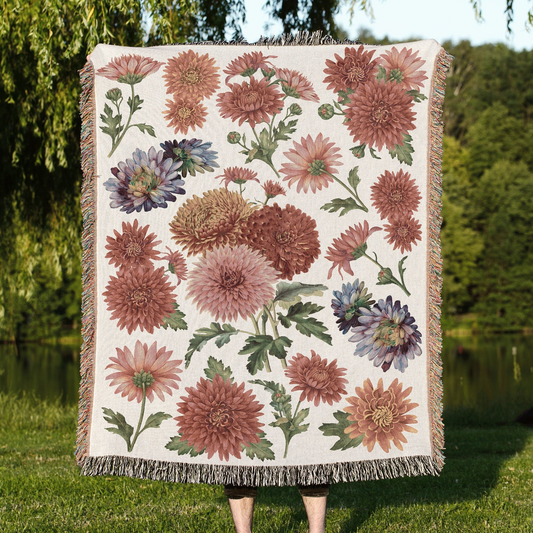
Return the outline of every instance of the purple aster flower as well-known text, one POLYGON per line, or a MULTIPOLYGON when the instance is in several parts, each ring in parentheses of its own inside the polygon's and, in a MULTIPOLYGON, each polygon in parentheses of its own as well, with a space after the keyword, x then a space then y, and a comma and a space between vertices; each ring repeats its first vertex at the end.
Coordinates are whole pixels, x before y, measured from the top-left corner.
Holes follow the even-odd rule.
POLYGON ((398 300, 392 305, 392 297, 388 296, 386 300, 379 300, 377 305, 370 309, 360 308, 359 325, 352 329, 354 335, 348 340, 357 344, 354 354, 363 357, 368 354, 369 360, 373 360, 375 367, 381 366, 383 371, 387 371, 393 362, 396 369, 404 372, 408 365, 408 359, 414 359, 415 355, 420 356, 422 351, 419 345, 421 341, 421 335, 413 317, 409 314, 407 305, 402 306, 398 300))
POLYGON ((133 153, 133 159, 128 159, 124 162, 120 162, 117 167, 112 168, 111 172, 115 177, 111 178, 104 183, 105 188, 111 192, 111 208, 119 208, 129 214, 135 211, 139 212, 142 210, 149 211, 158 207, 166 208, 168 201, 175 202, 176 198, 175 194, 185 194, 185 190, 181 186, 185 185, 183 180, 179 179, 179 172, 182 162, 164 158, 163 150, 157 152, 152 146, 147 153, 137 148, 133 153))
POLYGON ((197 171, 203 174, 206 170, 210 172, 214 171, 214 167, 218 168, 219 166, 215 161, 217 158, 217 152, 209 149, 213 143, 209 142, 204 143, 199 139, 194 138, 189 140, 183 139, 179 144, 177 140, 164 142, 160 144, 164 151, 164 157, 177 161, 182 162, 181 172, 184 178, 189 173, 194 177, 197 171))
POLYGON ((340 331, 345 334, 352 328, 359 325, 358 318, 362 315, 361 308, 369 309, 376 301, 371 300, 372 294, 369 294, 367 288, 365 288, 364 282, 359 283, 358 279, 353 283, 342 284, 342 291, 332 291, 335 297, 332 301, 331 306, 334 311, 334 315, 339 318, 336 322, 340 331))

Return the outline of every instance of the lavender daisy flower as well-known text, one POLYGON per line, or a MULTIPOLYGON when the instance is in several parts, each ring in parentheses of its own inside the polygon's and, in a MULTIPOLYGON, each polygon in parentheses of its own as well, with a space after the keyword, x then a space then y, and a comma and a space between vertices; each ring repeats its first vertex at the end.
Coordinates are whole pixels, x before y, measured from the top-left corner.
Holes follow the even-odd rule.
POLYGON ((393 305, 392 297, 388 296, 386 301, 380 300, 372 309, 360 308, 361 315, 358 319, 360 324, 352 329, 354 335, 348 340, 357 344, 354 354, 363 357, 367 355, 376 367, 381 366, 383 371, 387 371, 393 362, 396 369, 404 372, 408 365, 408 360, 420 355, 422 351, 419 345, 421 341, 421 335, 413 317, 409 314, 407 304, 402 307, 398 299, 393 305))
POLYGON ((183 139, 179 144, 177 140, 164 142, 160 144, 164 151, 164 157, 177 161, 182 162, 181 172, 184 178, 189 173, 194 177, 197 172, 204 173, 206 170, 210 172, 214 171, 214 167, 218 168, 219 166, 215 161, 217 158, 217 152, 209 149, 213 143, 209 142, 204 143, 199 139, 194 138, 189 140, 183 139))
POLYGON ((179 179, 179 172, 182 162, 164 158, 163 150, 157 152, 152 146, 147 153, 137 148, 132 155, 133 159, 128 159, 124 162, 120 162, 117 167, 112 168, 111 172, 115 177, 111 178, 104 183, 105 188, 112 193, 110 207, 119 208, 129 214, 135 211, 149 211, 158 207, 166 208, 169 201, 174 202, 176 198, 175 194, 185 194, 185 190, 181 188, 184 184, 183 180, 179 179))
POLYGON ((364 282, 359 283, 358 278, 354 283, 342 284, 342 291, 332 291, 335 297, 332 301, 331 306, 334 311, 334 315, 339 318, 336 322, 340 331, 345 334, 352 328, 359 325, 358 318, 362 315, 361 308, 369 309, 376 301, 371 300, 372 296, 365 287, 364 282))

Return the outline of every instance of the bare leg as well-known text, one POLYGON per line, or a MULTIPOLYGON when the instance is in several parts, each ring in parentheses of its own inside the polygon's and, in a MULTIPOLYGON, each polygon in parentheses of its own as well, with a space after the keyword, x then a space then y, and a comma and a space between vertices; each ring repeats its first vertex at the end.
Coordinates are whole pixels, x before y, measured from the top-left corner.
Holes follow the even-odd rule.
POLYGON ((307 515, 309 524, 309 533, 325 533, 325 524, 327 501, 327 496, 312 497, 302 496, 303 501, 307 515))
POLYGON ((236 531, 236 533, 252 533, 253 514, 255 498, 251 497, 246 497, 238 499, 228 499, 236 531))

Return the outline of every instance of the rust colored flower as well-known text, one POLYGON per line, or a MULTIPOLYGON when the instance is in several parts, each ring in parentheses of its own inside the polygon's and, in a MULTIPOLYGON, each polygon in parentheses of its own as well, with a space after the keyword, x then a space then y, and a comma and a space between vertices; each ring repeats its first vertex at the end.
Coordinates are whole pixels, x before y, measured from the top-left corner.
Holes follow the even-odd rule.
POLYGON ((97 74, 120 83, 125 83, 132 85, 139 83, 147 76, 157 71, 163 64, 148 57, 144 57, 136 54, 128 54, 113 59, 105 66, 97 70, 97 74))
POLYGON ((308 78, 298 71, 284 68, 275 69, 276 78, 281 81, 280 82, 281 89, 286 95, 308 101, 319 102, 319 98, 308 78))
POLYGON ((400 248, 401 253, 403 254, 405 250, 411 252, 411 246, 417 244, 416 240, 421 241, 421 225, 419 221, 410 216, 403 217, 393 216, 388 220, 389 224, 384 224, 384 228, 387 234, 386 238, 389 244, 393 244, 393 250, 400 248))
POLYGON ((271 181, 273 180, 269 180, 262 185, 267 199, 271 199, 277 196, 286 194, 286 190, 278 183, 271 181))
POLYGON ((244 319, 248 319, 251 314, 255 313, 275 295, 273 285, 278 277, 277 273, 259 253, 244 245, 233 248, 229 247, 218 248, 206 253, 205 257, 200 257, 189 277, 187 297, 192 299, 201 312, 208 312, 217 320, 226 321, 237 320, 239 315, 244 319))
POLYGON ((254 212, 243 226, 241 241, 262 254, 281 275, 283 279, 291 280, 294 275, 307 272, 314 261, 320 254, 320 245, 315 220, 292 205, 288 205, 282 209, 277 203, 272 206, 265 206, 254 212))
POLYGON ((187 278, 187 267, 186 262, 181 252, 177 250, 172 252, 170 248, 166 247, 168 251, 167 255, 161 257, 160 260, 164 260, 168 261, 168 268, 170 272, 176 275, 178 279, 177 285, 179 286, 180 283, 187 278))
POLYGON ((363 444, 371 453, 377 441, 383 451, 388 453, 391 448, 391 441, 399 450, 403 450, 402 443, 408 443, 403 432, 418 433, 411 425, 417 423, 417 417, 408 413, 419 405, 407 399, 412 390, 412 386, 402 391, 403 385, 396 379, 392 382, 388 389, 384 390, 382 378, 375 389, 370 379, 366 379, 363 384, 363 388, 357 387, 355 391, 358 397, 351 397, 347 399, 350 405, 344 408, 345 412, 349 413, 348 420, 354 422, 344 430, 352 440, 364 434, 363 444))
POLYGON ((154 247, 162 243, 159 241, 155 241, 156 237, 154 233, 147 234, 150 225, 139 228, 137 219, 135 219, 133 224, 124 222, 122 224, 122 234, 114 230, 115 238, 108 235, 106 239, 108 244, 104 247, 109 251, 105 257, 109 259, 109 263, 119 268, 129 268, 141 266, 150 267, 152 264, 152 260, 159 260, 159 253, 154 247))
POLYGON ((364 47, 362 44, 359 48, 351 47, 346 47, 344 58, 335 53, 336 61, 326 60, 326 68, 323 72, 327 75, 323 82, 328 84, 327 89, 335 92, 351 90, 355 91, 370 80, 375 78, 378 72, 378 61, 372 58, 375 52, 374 50, 364 51, 364 47))
POLYGON ((231 383, 230 379, 225 380, 217 373, 212 382, 203 378, 193 387, 186 387, 187 396, 181 396, 182 401, 177 404, 179 415, 175 417, 181 436, 181 441, 185 441, 199 453, 205 450, 209 460, 216 452, 221 460, 229 460, 230 455, 240 459, 243 445, 248 447, 252 444, 260 442, 259 434, 264 423, 259 422, 264 405, 256 401, 252 390, 245 390, 245 384, 231 383))
POLYGON ((198 100, 209 97, 220 87, 218 69, 215 64, 215 60, 207 54, 201 55, 192 50, 188 50, 168 60, 163 77, 167 88, 167 93, 178 95, 183 99, 198 100))
POLYGON ((348 129, 354 141, 380 150, 385 146, 388 150, 393 149, 395 145, 403 146, 403 135, 415 128, 414 121, 416 113, 412 111, 414 104, 412 99, 399 84, 374 80, 370 80, 358 91, 350 96, 350 101, 345 108, 348 129))
POLYGON ((337 172, 336 167, 343 164, 339 160, 341 156, 339 148, 335 146, 333 142, 329 142, 329 137, 324 138, 320 132, 314 141, 310 135, 301 139, 301 144, 293 140, 294 147, 284 154, 291 162, 282 164, 281 173, 285 174, 284 181, 288 181, 290 186, 297 182, 297 192, 303 191, 306 194, 310 189, 314 193, 324 187, 328 187, 328 183, 333 182, 331 175, 337 172))
POLYGON ((257 172, 241 167, 227 167, 222 175, 216 176, 216 178, 222 178, 226 189, 230 183, 235 183, 239 185, 242 185, 249 181, 254 181, 258 182, 260 181, 256 178, 257 172))
POLYGON ((264 56, 262 52, 252 52, 250 53, 246 53, 229 63, 228 67, 223 72, 229 75, 226 78, 225 83, 228 84, 229 80, 235 76, 240 75, 244 77, 251 77, 258 69, 269 70, 273 67, 271 62, 266 60, 278 57, 276 56, 264 56))
POLYGON ((150 346, 137 340, 133 353, 126 345, 123 350, 116 348, 117 357, 110 357, 112 363, 105 367, 117 371, 105 377, 111 381, 110 386, 118 386, 115 392, 130 401, 136 399, 138 403, 142 401, 144 387, 147 398, 151 403, 154 399, 154 393, 164 402, 164 393, 172 396, 172 389, 179 389, 178 382, 182 379, 177 375, 183 371, 179 367, 183 360, 170 360, 172 350, 167 351, 166 346, 157 350, 157 341, 150 346))
POLYGON ((136 328, 153 334, 155 328, 159 328, 164 318, 170 316, 174 311, 175 296, 171 293, 177 286, 172 286, 162 267, 157 269, 140 266, 136 269, 123 269, 119 270, 116 277, 112 275, 103 295, 107 304, 107 310, 112 312, 111 319, 114 320, 118 319, 118 326, 122 331, 125 327, 130 335, 136 328))
POLYGON ((409 173, 401 170, 395 173, 387 171, 380 175, 376 183, 371 186, 372 193, 371 198, 373 202, 372 205, 376 208, 382 219, 394 216, 404 217, 412 215, 418 208, 421 198, 418 187, 409 173))
POLYGON ((264 78, 258 81, 252 77, 249 82, 244 81, 240 84, 229 84, 230 91, 218 95, 217 100, 217 105, 220 109, 220 113, 223 118, 230 118, 233 122, 238 121, 240 127, 246 120, 253 129, 260 122, 270 123, 271 117, 275 114, 281 112, 283 105, 282 95, 276 85, 269 85, 269 81, 264 78))
POLYGON ((330 405, 341 400, 341 394, 346 394, 345 385, 348 381, 342 377, 346 374, 346 368, 337 368, 337 360, 335 359, 328 365, 327 359, 323 359, 311 349, 311 359, 299 353, 290 361, 285 373, 290 379, 290 384, 294 386, 291 391, 302 391, 299 400, 313 402, 316 407, 321 401, 330 405))
POLYGON ((328 273, 328 279, 330 278, 335 267, 337 267, 342 279, 342 269, 353 277, 354 273, 351 267, 350 262, 362 257, 366 251, 367 247, 366 242, 369 236, 382 229, 378 227, 369 228, 369 223, 365 220, 363 225, 359 224, 349 228, 346 232, 341 234, 340 238, 334 239, 333 244, 327 251, 326 258, 333 262, 333 264, 328 273))
POLYGON ((216 247, 228 245, 235 246, 239 240, 243 223, 248 219, 254 209, 238 192, 231 192, 226 189, 222 188, 205 192, 202 198, 195 195, 182 205, 170 225, 170 230, 176 243, 188 250, 188 256, 203 253, 216 247))
POLYGON ((398 83, 406 90, 420 90, 423 86, 423 81, 428 79, 425 71, 419 70, 426 62, 418 56, 418 52, 413 53, 412 49, 402 48, 400 52, 393 46, 391 50, 386 52, 379 57, 378 62, 386 69, 387 78, 394 80, 398 83))
POLYGON ((207 113, 207 108, 198 100, 193 100, 185 98, 176 93, 172 100, 166 100, 167 110, 165 116, 169 127, 173 127, 175 133, 187 134, 189 128, 195 131, 197 127, 202 129, 207 113))

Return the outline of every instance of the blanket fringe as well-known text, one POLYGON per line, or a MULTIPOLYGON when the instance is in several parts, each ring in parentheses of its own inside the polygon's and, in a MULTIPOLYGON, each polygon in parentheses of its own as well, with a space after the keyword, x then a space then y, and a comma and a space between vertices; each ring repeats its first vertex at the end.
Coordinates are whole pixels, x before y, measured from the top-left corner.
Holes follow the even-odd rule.
POLYGON ((430 456, 419 456, 403 457, 366 461, 337 463, 333 464, 271 467, 267 466, 230 466, 178 463, 117 456, 86 457, 83 463, 82 474, 90 476, 105 475, 125 476, 146 479, 185 483, 225 484, 255 486, 269 486, 304 485, 397 478, 397 477, 427 475, 438 475, 440 468, 430 456))

